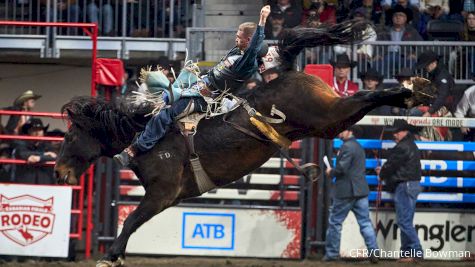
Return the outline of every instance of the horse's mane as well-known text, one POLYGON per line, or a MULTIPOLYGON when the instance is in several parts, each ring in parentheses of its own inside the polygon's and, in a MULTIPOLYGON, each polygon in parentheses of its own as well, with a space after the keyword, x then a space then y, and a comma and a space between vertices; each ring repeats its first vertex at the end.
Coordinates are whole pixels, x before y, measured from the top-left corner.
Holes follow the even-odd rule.
POLYGON ((133 104, 125 98, 119 98, 114 101, 107 101, 103 98, 99 97, 95 98, 93 97, 82 96, 75 97, 60 108, 62 113, 67 113, 68 117, 72 124, 78 127, 95 133, 95 136, 105 135, 104 137, 111 134, 115 136, 120 140, 132 138, 135 132, 143 130, 150 117, 145 115, 150 113, 154 108, 149 105, 141 105, 137 106, 133 104))
POLYGON ((351 20, 332 25, 326 24, 322 24, 315 28, 307 28, 299 27, 286 30, 279 39, 278 46, 278 51, 282 65, 284 70, 292 69, 296 57, 305 47, 328 46, 339 44, 348 44, 362 41, 368 39, 373 32, 367 29, 373 26, 367 21, 355 20, 351 20))

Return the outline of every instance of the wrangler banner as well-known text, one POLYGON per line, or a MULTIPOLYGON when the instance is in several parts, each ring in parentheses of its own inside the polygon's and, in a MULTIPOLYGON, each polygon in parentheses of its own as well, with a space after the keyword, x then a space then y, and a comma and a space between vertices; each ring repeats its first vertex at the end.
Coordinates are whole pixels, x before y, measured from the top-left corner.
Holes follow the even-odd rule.
MULTIPOLYGON (((423 249, 423 255, 425 259, 450 260, 463 260, 471 258, 475 256, 475 214, 450 212, 415 212, 414 224, 423 249)), ((379 248, 378 254, 383 258, 399 258, 400 240, 400 232, 398 228, 394 212, 384 211, 380 211, 378 215, 377 230, 377 240, 379 248)), ((341 250, 340 252, 342 257, 353 258, 365 257, 366 248, 362 236, 354 233, 359 233, 359 226, 354 216, 351 212, 343 224, 341 244, 341 250)), ((371 211, 370 215, 374 226, 375 213, 371 211)))
POLYGON ((72 187, 54 186, 24 185, 10 184, 0 184, 0 254, 5 255, 37 256, 50 257, 68 257, 68 252, 70 227, 72 187))

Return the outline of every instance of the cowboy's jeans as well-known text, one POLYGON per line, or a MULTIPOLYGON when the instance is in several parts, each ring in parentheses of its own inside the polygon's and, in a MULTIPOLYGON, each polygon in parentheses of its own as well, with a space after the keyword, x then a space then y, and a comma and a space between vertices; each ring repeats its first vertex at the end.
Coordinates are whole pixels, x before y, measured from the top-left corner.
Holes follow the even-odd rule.
POLYGON ((371 221, 369 217, 369 208, 368 197, 364 197, 360 198, 333 198, 333 202, 330 211, 328 226, 326 234, 325 249, 325 256, 328 258, 339 258, 340 254, 340 244, 342 225, 350 210, 354 213, 360 228, 360 232, 364 239, 368 250, 370 251, 378 249, 375 232, 371 221))
POLYGON ((205 112, 206 110, 207 104, 202 97, 185 97, 181 98, 175 102, 169 107, 161 110, 158 114, 154 115, 147 123, 144 131, 140 133, 133 145, 140 152, 145 152, 153 148, 156 143, 164 136, 170 127, 174 122, 176 117, 182 113, 187 107, 190 101, 193 100, 194 102, 194 109, 190 112, 205 112))
POLYGON ((421 190, 420 181, 408 181, 397 184, 394 194, 394 202, 395 206, 397 223, 400 230, 401 246, 401 257, 415 257, 419 254, 422 258, 422 248, 416 231, 413 222, 417 197, 421 190))

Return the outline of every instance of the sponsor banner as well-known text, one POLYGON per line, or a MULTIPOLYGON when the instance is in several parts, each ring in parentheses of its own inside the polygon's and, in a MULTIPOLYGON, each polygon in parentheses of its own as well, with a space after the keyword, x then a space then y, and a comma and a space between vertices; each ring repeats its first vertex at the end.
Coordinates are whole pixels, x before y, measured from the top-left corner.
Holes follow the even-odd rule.
POLYGON ((408 121, 408 123, 417 126, 424 126, 445 127, 458 128, 462 127, 475 128, 475 118, 459 118, 437 117, 412 117, 390 116, 373 116, 367 115, 356 124, 363 125, 379 125, 392 126, 395 119, 404 119, 408 121))
POLYGON ((37 256, 48 257, 68 257, 70 227, 72 190, 71 187, 9 184, 0 184, 0 254, 5 255, 37 256))
MULTIPOLYGON (((416 144, 420 150, 426 150, 449 151, 460 151, 471 152, 475 151, 475 142, 455 142, 443 141, 439 142, 435 141, 415 141, 416 144)), ((363 139, 356 140, 366 149, 389 149, 393 148, 396 144, 394 141, 386 140, 363 139)), ((343 145, 343 141, 339 139, 334 139, 334 148, 338 149, 343 145)))
MULTIPOLYGON (((460 260, 467 259, 475 255, 475 214, 464 213, 422 212, 415 212, 414 222, 423 250, 423 254, 425 259, 448 260, 460 260)), ((377 240, 380 251, 376 252, 383 258, 399 258, 400 252, 400 232, 397 226, 394 212, 386 211, 379 211, 378 218, 378 227, 377 240)), ((363 257, 366 250, 365 244, 361 234, 354 234, 359 232, 359 227, 354 215, 351 212, 343 224, 340 253, 344 257, 363 257)), ((375 216, 375 212, 370 213, 374 227, 375 216)))
MULTIPOLYGON (((301 258, 301 211, 256 209, 247 210, 173 207, 166 210, 153 218, 138 229, 131 237, 127 246, 127 253, 150 254, 187 255, 257 257, 276 258, 301 258)), ((119 221, 118 225, 119 233, 127 216, 137 207, 129 205, 127 206, 119 206, 119 221)))

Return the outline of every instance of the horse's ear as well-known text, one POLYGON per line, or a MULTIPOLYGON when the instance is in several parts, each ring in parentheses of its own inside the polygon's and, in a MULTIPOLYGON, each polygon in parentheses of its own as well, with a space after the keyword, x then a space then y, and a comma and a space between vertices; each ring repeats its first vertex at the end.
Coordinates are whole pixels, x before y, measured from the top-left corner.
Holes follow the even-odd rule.
POLYGON ((66 108, 65 110, 68 118, 69 120, 73 120, 75 116, 75 114, 70 110, 72 109, 66 108))

